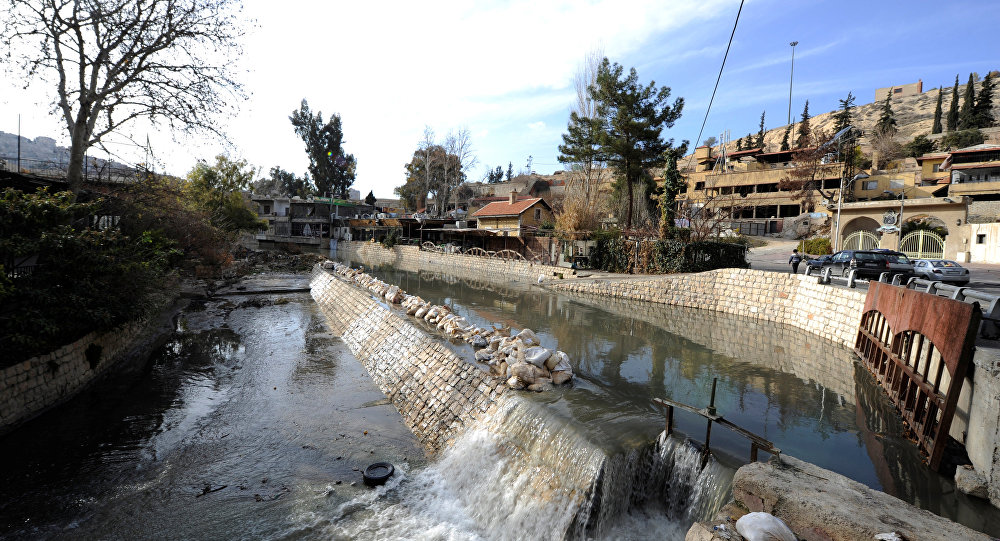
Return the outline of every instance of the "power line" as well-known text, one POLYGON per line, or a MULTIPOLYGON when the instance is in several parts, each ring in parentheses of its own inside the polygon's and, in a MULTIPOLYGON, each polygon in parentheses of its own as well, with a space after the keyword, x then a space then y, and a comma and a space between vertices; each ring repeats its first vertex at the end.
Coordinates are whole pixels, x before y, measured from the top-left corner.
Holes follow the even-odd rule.
MULTIPOLYGON (((721 77, 735 33, 744 2, 746 0, 741 0, 741 2, 727 47, 711 97, 698 135, 694 142, 696 149, 703 132, 707 120, 721 77)), ((694 157, 694 153, 689 160, 688 166, 689 168, 694 157)))

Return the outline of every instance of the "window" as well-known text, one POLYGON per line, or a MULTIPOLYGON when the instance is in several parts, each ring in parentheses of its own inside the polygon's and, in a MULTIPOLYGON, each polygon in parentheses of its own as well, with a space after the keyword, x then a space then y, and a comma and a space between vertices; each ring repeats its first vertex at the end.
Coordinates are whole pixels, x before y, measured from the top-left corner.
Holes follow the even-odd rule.
POLYGON ((534 219, 537 221, 541 220, 541 209, 537 208, 534 211, 534 219))
POLYGON ((891 179, 890 182, 889 189, 892 190, 898 189, 902 189, 904 181, 901 179, 891 179))
POLYGON ((902 93, 903 89, 901 88, 895 88, 893 91, 893 93, 902 93))
POLYGON ((940 172, 941 164, 937 163, 939 164, 933 164, 932 168, 932 172, 940 172))
POLYGON ((265 214, 266 215, 271 213, 271 209, 270 205, 264 205, 263 208, 263 214, 265 214))
POLYGON ((976 244, 985 244, 986 240, 986 234, 977 234, 976 237, 976 244))
POLYGON ((866 180, 862 182, 862 190, 878 190, 878 182, 875 180, 866 180))
POLYGON ((705 182, 703 181, 699 182, 698 181, 695 185, 695 190, 704 190, 705 186, 705 182))

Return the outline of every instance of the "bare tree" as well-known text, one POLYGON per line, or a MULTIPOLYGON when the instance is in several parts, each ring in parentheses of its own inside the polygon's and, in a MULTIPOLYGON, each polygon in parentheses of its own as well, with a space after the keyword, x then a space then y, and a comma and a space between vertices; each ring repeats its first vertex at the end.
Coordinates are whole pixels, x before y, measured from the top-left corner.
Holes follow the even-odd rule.
POLYGON ((228 97, 243 98, 242 86, 233 79, 231 59, 240 53, 238 41, 242 34, 238 0, 8 0, 8 6, 1 14, 0 38, 9 51, 8 60, 24 73, 26 82, 55 80, 56 96, 52 103, 65 122, 71 142, 67 179, 74 193, 80 190, 85 154, 90 147, 101 144, 102 138, 140 117, 183 131, 205 130, 222 136, 213 119, 233 102, 228 97))
MULTIPOLYGON (((450 145, 449 153, 454 155, 457 159, 457 165, 458 169, 454 187, 457 199, 467 201, 471 199, 471 195, 464 193, 459 194, 458 191, 464 182, 466 177, 465 172, 475 166, 479 162, 474 153, 471 138, 471 133, 467 127, 461 127, 454 135, 449 137, 450 145)), ((467 191, 471 192, 471 188, 467 191)))
MULTIPOLYGON (((610 179, 610 171, 597 150, 596 135, 593 129, 593 122, 598 116, 596 103, 588 89, 596 83, 599 70, 604 57, 604 49, 596 48, 588 52, 574 76, 574 88, 576 95, 576 102, 570 112, 578 118, 582 132, 560 148, 560 161, 567 164, 570 174, 566 189, 568 201, 578 195, 582 200, 582 204, 573 204, 578 210, 593 213, 601 201, 599 195, 600 185, 610 179)), ((592 220, 580 218, 583 223, 592 220)))
POLYGON ((430 171, 432 162, 431 156, 433 148, 435 145, 435 135, 433 129, 426 124, 423 135, 423 139, 418 146, 424 151, 424 162, 423 167, 425 176, 423 189, 417 198, 417 209, 424 207, 426 212, 428 192, 431 190, 430 171))

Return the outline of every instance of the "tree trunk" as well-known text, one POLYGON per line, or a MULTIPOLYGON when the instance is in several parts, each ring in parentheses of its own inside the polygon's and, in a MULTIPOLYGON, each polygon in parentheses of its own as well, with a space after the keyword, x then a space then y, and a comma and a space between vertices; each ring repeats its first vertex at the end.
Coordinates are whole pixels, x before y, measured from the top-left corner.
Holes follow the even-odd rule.
POLYGON ((628 199, 626 222, 625 229, 626 233, 631 230, 632 219, 633 209, 633 187, 632 180, 627 172, 626 176, 628 199))
POLYGON ((70 190, 74 195, 78 194, 82 187, 83 179, 83 170, 85 163, 85 155, 87 148, 86 142, 87 142, 86 130, 79 120, 71 137, 70 158, 67 171, 67 180, 70 190))

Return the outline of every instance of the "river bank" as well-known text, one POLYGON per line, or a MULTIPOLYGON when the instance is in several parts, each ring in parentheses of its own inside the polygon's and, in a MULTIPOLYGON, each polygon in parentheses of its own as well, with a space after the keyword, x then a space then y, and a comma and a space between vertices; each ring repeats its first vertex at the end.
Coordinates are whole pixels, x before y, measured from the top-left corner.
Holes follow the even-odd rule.
POLYGON ((198 300, 180 314, 165 343, 152 351, 149 360, 109 374, 74 398, 0 438, 0 538, 33 539, 50 537, 191 539, 196 538, 311 538, 334 517, 366 512, 364 501, 379 492, 363 486, 360 469, 380 459, 397 465, 397 482, 426 463, 422 449, 342 342, 330 336, 307 293, 248 295, 244 292, 279 283, 288 288, 305 287, 304 275, 257 275, 233 285, 242 294, 198 300))

